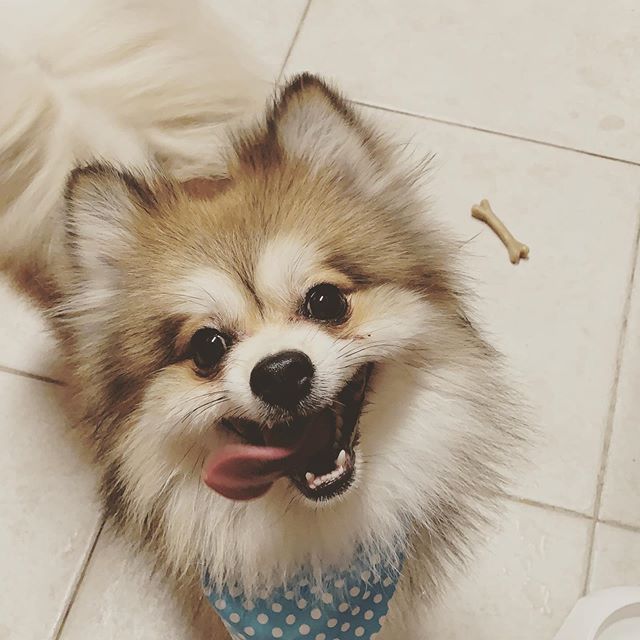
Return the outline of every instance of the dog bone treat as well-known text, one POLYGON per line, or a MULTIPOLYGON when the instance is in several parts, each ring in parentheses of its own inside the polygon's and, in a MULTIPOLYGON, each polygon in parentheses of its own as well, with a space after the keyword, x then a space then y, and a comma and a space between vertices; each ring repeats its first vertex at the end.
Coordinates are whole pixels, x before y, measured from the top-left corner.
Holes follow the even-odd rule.
POLYGON ((488 200, 482 199, 479 205, 474 205, 471 211, 473 217, 486 223, 500 239, 508 250, 510 261, 514 264, 518 264, 521 259, 528 259, 529 255, 529 247, 516 239, 510 232, 504 224, 496 215, 491 208, 488 200))

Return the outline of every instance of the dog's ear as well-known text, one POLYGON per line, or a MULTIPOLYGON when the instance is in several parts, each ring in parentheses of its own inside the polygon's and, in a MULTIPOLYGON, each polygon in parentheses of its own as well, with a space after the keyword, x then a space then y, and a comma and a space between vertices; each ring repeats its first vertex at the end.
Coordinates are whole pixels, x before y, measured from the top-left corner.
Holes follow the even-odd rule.
POLYGON ((275 105, 269 120, 269 129, 276 135, 279 146, 286 158, 303 160, 316 170, 329 170, 340 175, 352 178, 358 186, 370 190, 380 190, 379 181, 388 179, 388 156, 386 147, 372 129, 366 125, 347 102, 318 77, 308 74, 303 74, 293 79, 282 92, 275 105))
POLYGON ((84 282, 102 290, 111 288, 125 257, 134 247, 136 225, 144 224, 144 218, 152 215, 158 204, 154 191, 143 178, 101 164, 75 169, 68 180, 65 196, 65 239, 71 265, 84 282))

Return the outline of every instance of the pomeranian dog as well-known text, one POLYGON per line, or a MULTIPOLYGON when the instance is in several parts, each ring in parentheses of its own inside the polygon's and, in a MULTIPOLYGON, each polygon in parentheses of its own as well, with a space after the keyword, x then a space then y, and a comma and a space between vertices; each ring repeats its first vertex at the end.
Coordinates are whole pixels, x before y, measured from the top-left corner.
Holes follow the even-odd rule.
MULTIPOLYGON (((281 89, 261 116, 266 86, 238 52, 242 50, 199 5, 185 2, 108 0, 29 2, 4 3, 0 60, 0 245, 3 269, 47 310, 68 364, 69 382, 100 465, 105 511, 120 528, 149 548, 197 607, 202 597, 202 574, 219 589, 231 584, 249 594, 290 584, 303 567, 318 577, 348 565, 354 557, 371 568, 390 563, 399 570, 397 589, 379 639, 420 638, 428 609, 490 515, 506 471, 526 431, 510 393, 498 354, 487 344, 466 313, 464 280, 456 272, 458 244, 439 228, 418 190, 419 169, 410 169, 393 145, 331 87, 314 75, 299 75, 281 89)), ((209 606, 209 637, 228 637, 209 606)))

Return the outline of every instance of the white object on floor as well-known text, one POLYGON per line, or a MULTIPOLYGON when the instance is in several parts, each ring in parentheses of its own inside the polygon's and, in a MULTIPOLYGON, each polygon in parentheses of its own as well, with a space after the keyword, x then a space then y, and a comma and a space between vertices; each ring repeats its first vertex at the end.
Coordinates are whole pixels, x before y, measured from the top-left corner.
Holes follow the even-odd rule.
POLYGON ((596 592, 578 601, 565 623, 554 640, 637 640, 640 636, 640 587, 619 587, 596 592))

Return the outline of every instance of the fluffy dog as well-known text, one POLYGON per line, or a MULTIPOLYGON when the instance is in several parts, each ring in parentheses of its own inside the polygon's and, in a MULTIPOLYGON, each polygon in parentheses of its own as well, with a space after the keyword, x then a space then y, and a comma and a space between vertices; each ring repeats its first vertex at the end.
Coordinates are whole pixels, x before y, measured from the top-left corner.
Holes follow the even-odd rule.
POLYGON ((193 5, 92 1, 21 23, 14 36, 50 26, 37 50, 31 37, 4 48, 1 73, 8 100, 0 106, 1 194, 0 238, 4 268, 47 308, 69 366, 70 381, 102 471, 105 511, 117 525, 154 551, 169 575, 188 585, 198 584, 204 568, 215 585, 237 584, 249 594, 285 585, 303 566, 319 577, 349 563, 356 552, 374 569, 381 561, 396 565, 402 574, 381 639, 418 638, 425 621, 423 609, 436 594, 486 520, 525 430, 501 372, 500 358, 479 333, 466 312, 463 281, 456 273, 457 244, 439 229, 418 190, 419 170, 409 169, 394 147, 323 80, 306 74, 289 81, 256 124, 219 128, 255 112, 265 88, 233 52, 232 42, 193 5))

